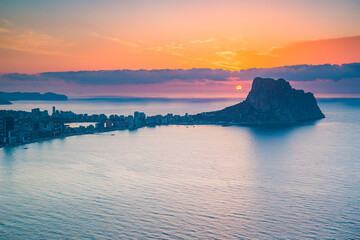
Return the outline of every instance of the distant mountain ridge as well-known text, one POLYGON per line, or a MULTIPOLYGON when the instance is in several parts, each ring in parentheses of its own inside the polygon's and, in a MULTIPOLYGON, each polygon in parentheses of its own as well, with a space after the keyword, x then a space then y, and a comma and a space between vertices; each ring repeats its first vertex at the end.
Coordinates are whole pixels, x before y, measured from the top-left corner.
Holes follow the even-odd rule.
POLYGON ((0 105, 10 105, 11 103, 11 102, 6 100, 0 99, 0 105))
POLYGON ((0 104, 11 104, 10 101, 21 101, 32 100, 53 101, 67 101, 68 97, 65 95, 58 94, 50 92, 45 93, 43 94, 36 92, 0 92, 0 104))
POLYGON ((282 79, 275 80, 270 78, 262 78, 258 77, 253 80, 252 88, 247 97, 244 101, 237 104, 218 111, 201 113, 193 116, 195 120, 206 122, 243 123, 253 123, 257 124, 276 123, 293 123, 301 121, 320 119, 325 117, 318 106, 314 96, 311 92, 306 93, 302 90, 297 90, 291 87, 289 83, 286 80, 282 79))

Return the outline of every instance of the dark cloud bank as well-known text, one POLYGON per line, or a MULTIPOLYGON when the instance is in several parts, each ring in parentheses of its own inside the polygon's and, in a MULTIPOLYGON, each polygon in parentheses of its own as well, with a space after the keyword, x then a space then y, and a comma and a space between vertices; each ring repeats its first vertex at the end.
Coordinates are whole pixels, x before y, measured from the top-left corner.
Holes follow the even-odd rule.
POLYGON ((351 64, 335 65, 326 64, 322 65, 301 65, 287 66, 272 68, 254 68, 237 71, 233 71, 218 69, 196 68, 187 70, 177 69, 141 70, 113 70, 91 71, 47 72, 36 74, 27 74, 11 73, 0 76, 0 79, 4 81, 34 82, 53 81, 63 81, 67 83, 72 83, 82 85, 116 85, 139 84, 148 84, 163 83, 176 80, 185 82, 208 81, 230 81, 234 79, 239 80, 251 80, 256 77, 283 78, 290 81, 314 81, 319 79, 337 81, 344 79, 360 78, 360 63, 349 63, 351 64))

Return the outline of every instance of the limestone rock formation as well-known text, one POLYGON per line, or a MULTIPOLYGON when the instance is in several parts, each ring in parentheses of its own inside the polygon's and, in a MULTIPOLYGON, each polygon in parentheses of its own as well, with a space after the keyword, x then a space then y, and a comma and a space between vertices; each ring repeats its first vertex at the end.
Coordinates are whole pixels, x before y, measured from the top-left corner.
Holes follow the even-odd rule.
POLYGON ((302 121, 320 119, 325 117, 318 106, 314 96, 311 92, 306 93, 302 90, 297 90, 291 87, 289 83, 283 79, 276 80, 269 78, 262 78, 258 77, 253 80, 252 88, 247 97, 244 101, 233 106, 228 107, 219 111, 198 114, 194 116, 195 120, 206 122, 241 123, 255 123, 259 124, 274 123, 293 123, 302 121))

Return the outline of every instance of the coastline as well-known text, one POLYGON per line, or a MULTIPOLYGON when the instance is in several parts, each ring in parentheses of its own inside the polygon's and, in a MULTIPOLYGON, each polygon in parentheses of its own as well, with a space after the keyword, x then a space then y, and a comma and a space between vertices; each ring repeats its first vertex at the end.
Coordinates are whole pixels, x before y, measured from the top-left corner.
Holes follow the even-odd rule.
MULTIPOLYGON (((322 119, 313 119, 311 120, 307 120, 295 122, 282 123, 280 122, 256 123, 247 122, 241 123, 235 123, 231 122, 227 123, 212 123, 208 122, 207 124, 206 122, 190 123, 192 122, 184 123, 158 124, 159 125, 147 125, 135 128, 127 128, 95 129, 92 131, 87 132, 71 133, 58 136, 50 137, 35 139, 20 143, 11 144, 7 144, 0 147, 0 149, 10 148, 14 147, 23 146, 28 144, 46 141, 57 139, 65 138, 74 136, 87 135, 118 131, 123 131, 127 130, 130 131, 134 131, 141 128, 147 127, 151 128, 159 126, 169 126, 173 125, 186 126, 190 126, 213 125, 224 127, 236 126, 241 127, 272 127, 276 128, 291 127, 306 125, 314 123, 322 119)), ((82 123, 80 122, 73 122, 76 123, 82 123)))
POLYGON ((131 129, 110 129, 106 130, 103 130, 99 131, 99 130, 91 132, 79 133, 74 133, 66 134, 58 136, 50 137, 43 138, 30 140, 25 142, 12 144, 8 144, 1 146, 0 145, 0 149, 4 148, 9 148, 21 146, 33 143, 47 141, 56 139, 65 138, 73 136, 87 135, 100 133, 116 131, 129 130, 133 130, 131 129))
POLYGON ((2 118, 3 132, 0 136, 0 138, 5 140, 0 144, 5 147, 25 144, 54 138, 108 131, 129 129, 129 130, 141 128, 147 126, 170 125, 199 125, 203 124, 227 126, 237 125, 244 126, 279 126, 294 125, 306 121, 325 118, 325 115, 321 111, 313 94, 292 88, 289 82, 283 79, 276 79, 256 77, 253 81, 251 90, 245 100, 241 102, 216 111, 204 112, 196 114, 190 114, 180 115, 169 113, 164 116, 160 114, 148 116, 143 112, 135 111, 133 115, 121 115, 113 114, 107 117, 105 113, 97 114, 77 114, 71 111, 67 111, 57 110, 53 105, 51 116, 48 110, 41 111, 40 108, 31 109, 31 112, 7 110, 0 110, 0 116, 2 118), (94 125, 71 127, 66 125, 75 122, 92 122, 94 125))

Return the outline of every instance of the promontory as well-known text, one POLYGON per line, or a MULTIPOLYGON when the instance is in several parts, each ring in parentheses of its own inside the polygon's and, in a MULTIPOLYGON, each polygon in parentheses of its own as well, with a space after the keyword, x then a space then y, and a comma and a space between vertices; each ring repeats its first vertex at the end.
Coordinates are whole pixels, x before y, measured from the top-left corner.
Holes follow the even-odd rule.
POLYGON ((284 123, 295 123, 310 120, 320 119, 325 117, 321 111, 313 94, 302 90, 297 90, 291 87, 290 83, 283 79, 276 80, 269 78, 264 78, 256 77, 253 81, 251 90, 244 101, 232 106, 216 111, 200 113, 192 116, 195 121, 200 121, 204 123, 244 124, 261 124, 284 123))

